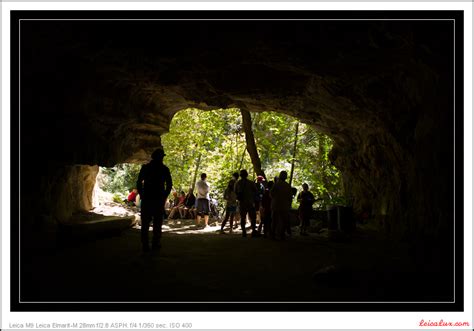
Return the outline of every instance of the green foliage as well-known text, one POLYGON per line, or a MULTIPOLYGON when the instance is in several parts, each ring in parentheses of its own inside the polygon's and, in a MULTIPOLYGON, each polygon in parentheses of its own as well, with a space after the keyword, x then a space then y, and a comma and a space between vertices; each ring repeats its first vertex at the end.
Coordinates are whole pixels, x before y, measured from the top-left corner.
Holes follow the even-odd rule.
POLYGON ((123 203, 123 199, 122 196, 118 195, 120 194, 115 193, 113 196, 113 201, 119 203, 123 203))
MULTIPOLYGON (((255 179, 250 158, 245 150, 246 146, 240 111, 236 109, 221 109, 210 111, 203 111, 196 109, 186 109, 176 114, 170 126, 170 131, 162 137, 162 142, 167 154, 165 162, 171 169, 174 184, 176 189, 186 189, 192 186, 194 173, 201 154, 201 158, 198 170, 198 175, 203 172, 207 173, 210 184, 215 197, 220 199, 232 173, 246 168, 249 172, 249 178, 255 179)), ((341 194, 341 179, 338 170, 329 163, 328 154, 333 145, 330 138, 316 131, 308 125, 300 122, 293 185, 300 190, 302 184, 306 182, 315 196, 326 199, 341 194)), ((289 174, 293 155, 293 148, 296 119, 288 115, 271 112, 253 114, 253 130, 262 166, 269 180, 278 175, 281 170, 286 170, 289 174)))
MULTIPOLYGON (((186 192, 194 183, 202 172, 207 173, 212 196, 221 201, 225 188, 233 173, 242 169, 248 169, 250 179, 256 179, 249 155, 246 151, 245 135, 243 131, 241 115, 239 109, 221 109, 206 111, 191 108, 178 112, 172 120, 168 133, 162 136, 162 143, 166 153, 164 163, 170 168, 175 190, 186 192)), ((307 183, 316 198, 322 198, 327 201, 342 194, 341 178, 337 169, 329 163, 328 154, 332 146, 332 139, 314 130, 311 126, 300 123, 293 181, 292 185, 300 191, 302 183, 307 183)), ((282 170, 290 171, 293 155, 296 119, 288 115, 270 112, 252 114, 253 130, 262 166, 269 181, 282 170)), ((101 168, 102 188, 110 192, 126 192, 134 186, 141 166, 122 164, 112 168, 101 168)))
POLYGON ((216 198, 220 199, 227 184, 233 172, 238 170, 241 156, 245 146, 245 140, 240 132, 242 126, 240 112, 236 109, 221 109, 209 111, 203 111, 196 109, 186 109, 176 114, 171 122, 169 133, 162 136, 162 143, 167 155, 164 160, 165 164, 170 168, 175 189, 187 191, 194 183, 195 173, 198 181, 201 173, 206 173, 211 187, 211 194, 216 198))
POLYGON ((343 196, 335 196, 337 197, 333 197, 325 203, 328 205, 334 205, 345 206, 349 206, 351 205, 351 201, 347 198, 343 196))
POLYGON ((115 193, 119 193, 124 195, 128 195, 129 190, 136 187, 136 183, 141 166, 137 164, 119 164, 112 168, 101 167, 99 173, 97 180, 100 188, 106 192, 115 193))
MULTIPOLYGON (((302 183, 307 183, 316 198, 321 198, 328 201, 334 196, 342 194, 342 185, 339 171, 329 162, 328 155, 332 147, 332 140, 327 136, 318 132, 306 124, 300 122, 299 126, 297 147, 296 151, 294 176, 292 185, 300 191, 302 183)), ((257 113, 254 117, 254 133, 263 167, 269 180, 278 175, 280 171, 285 170, 290 174, 295 135, 295 127, 298 120, 290 116, 271 112, 257 113)))

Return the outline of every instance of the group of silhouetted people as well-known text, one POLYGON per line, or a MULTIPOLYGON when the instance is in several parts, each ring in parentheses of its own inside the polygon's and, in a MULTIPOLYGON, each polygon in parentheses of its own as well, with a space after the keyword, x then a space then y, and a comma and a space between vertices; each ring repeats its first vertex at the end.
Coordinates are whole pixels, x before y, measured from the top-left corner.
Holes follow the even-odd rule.
MULTIPOLYGON (((224 193, 224 198, 226 202, 226 212, 225 217, 221 225, 221 233, 223 233, 228 220, 230 220, 230 230, 231 234, 233 230, 233 223, 236 215, 240 214, 240 223, 243 238, 247 236, 246 221, 248 216, 250 221, 251 237, 257 237, 261 236, 263 230, 263 236, 279 240, 284 240, 290 227, 290 214, 291 206, 294 195, 294 191, 286 181, 287 177, 287 171, 280 172, 279 176, 273 181, 266 182, 263 176, 258 176, 255 183, 248 179, 248 174, 246 170, 241 170, 240 174, 234 173, 232 179, 230 180, 224 193), (260 223, 257 229, 257 214, 260 214, 260 223)), ((312 210, 312 205, 314 201, 314 196, 307 190, 308 186, 305 183, 304 190, 298 197, 300 203, 300 217, 302 221, 301 234, 306 236, 307 232, 307 226, 312 210), (301 208, 301 204, 305 207, 301 208)))
MULTIPOLYGON (((249 180, 247 171, 242 169, 239 173, 234 173, 224 192, 225 208, 225 216, 221 226, 221 233, 225 233, 224 229, 229 220, 231 234, 238 214, 243 237, 247 236, 246 222, 248 217, 250 221, 251 237, 258 237, 263 236, 278 240, 284 240, 287 234, 291 234, 290 225, 290 213, 292 201, 296 193, 296 189, 292 188, 286 181, 288 176, 286 171, 281 171, 278 177, 273 181, 266 182, 263 176, 258 176, 256 182, 249 180), (257 213, 260 217, 260 223, 257 229, 257 213)), ((137 193, 141 198, 141 217, 142 221, 141 234, 142 247, 145 252, 150 250, 148 238, 148 232, 151 221, 154 222, 153 231, 152 250, 159 249, 161 245, 162 224, 165 213, 165 203, 169 204, 168 208, 169 212, 168 219, 179 215, 180 218, 195 218, 198 225, 204 219, 204 226, 208 227, 209 217, 211 212, 210 187, 205 173, 201 174, 201 179, 196 183, 197 193, 195 198, 192 188, 185 196, 184 191, 173 193, 174 198, 171 203, 166 201, 172 189, 172 181, 169 168, 163 164, 164 153, 163 149, 158 149, 153 152, 151 162, 142 166, 137 182, 137 193)), ((303 184, 303 191, 298 194, 297 199, 300 204, 299 211, 299 217, 301 221, 300 234, 307 235, 313 204, 315 200, 307 184, 303 184)))

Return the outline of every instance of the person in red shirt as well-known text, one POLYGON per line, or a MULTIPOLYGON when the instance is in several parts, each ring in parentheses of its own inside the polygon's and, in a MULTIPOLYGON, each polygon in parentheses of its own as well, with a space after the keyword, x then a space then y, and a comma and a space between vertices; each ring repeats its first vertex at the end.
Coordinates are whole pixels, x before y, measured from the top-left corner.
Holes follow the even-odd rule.
POLYGON ((130 205, 134 206, 136 204, 136 200, 138 193, 138 192, 137 188, 132 188, 130 192, 127 199, 127 204, 130 205))

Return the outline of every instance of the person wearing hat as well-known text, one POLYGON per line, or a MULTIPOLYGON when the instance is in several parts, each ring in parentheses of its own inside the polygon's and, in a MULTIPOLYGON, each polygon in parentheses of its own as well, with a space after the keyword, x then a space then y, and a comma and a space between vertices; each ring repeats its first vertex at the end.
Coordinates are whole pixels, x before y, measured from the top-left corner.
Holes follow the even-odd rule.
POLYGON ((153 232, 152 249, 157 251, 161 246, 162 227, 164 214, 164 205, 167 198, 171 191, 172 185, 172 180, 169 168, 163 164, 163 159, 165 154, 163 149, 159 148, 151 154, 152 160, 148 163, 143 165, 140 171, 137 182, 137 188, 141 198, 141 239, 143 251, 145 252, 149 251, 148 235, 150 223, 153 221, 153 232))

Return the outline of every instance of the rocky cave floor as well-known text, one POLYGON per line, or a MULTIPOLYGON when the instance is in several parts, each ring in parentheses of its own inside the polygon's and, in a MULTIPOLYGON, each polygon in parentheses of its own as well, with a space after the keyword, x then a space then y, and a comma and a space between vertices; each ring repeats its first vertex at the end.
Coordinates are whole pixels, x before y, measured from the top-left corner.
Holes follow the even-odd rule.
POLYGON ((376 233, 360 227, 346 240, 337 242, 328 238, 327 231, 312 233, 308 237, 299 236, 297 227, 293 228, 293 236, 284 242, 261 238, 242 237, 238 231, 231 234, 218 234, 220 227, 212 226, 205 229, 195 226, 191 220, 173 220, 165 223, 161 250, 157 253, 141 254, 139 225, 116 233, 79 240, 66 241, 48 250, 22 255, 21 264, 21 297, 26 301, 199 301, 404 301, 448 300, 452 286, 447 275, 436 268, 420 262, 408 244, 388 241, 376 233))

